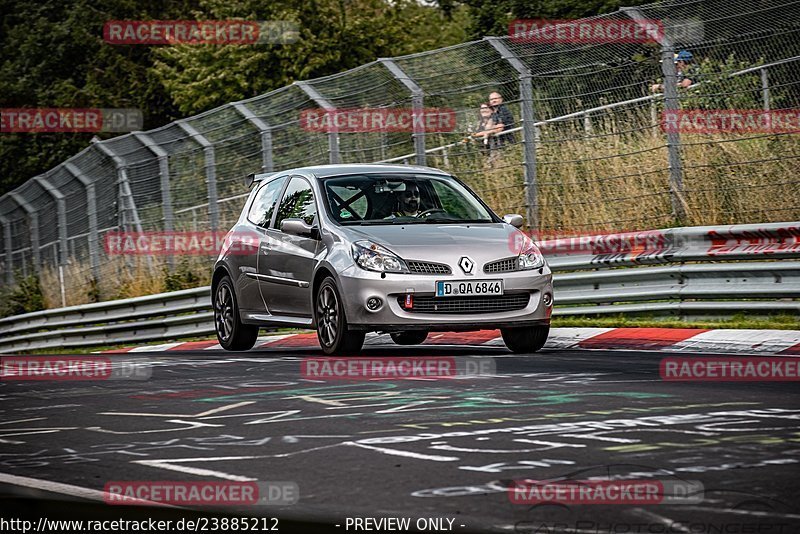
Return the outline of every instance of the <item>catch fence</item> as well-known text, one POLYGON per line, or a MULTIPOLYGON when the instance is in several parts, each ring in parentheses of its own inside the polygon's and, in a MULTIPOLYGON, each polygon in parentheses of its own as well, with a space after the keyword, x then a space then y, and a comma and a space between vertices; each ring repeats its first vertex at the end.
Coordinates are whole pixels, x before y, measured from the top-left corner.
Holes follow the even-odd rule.
MULTIPOLYGON (((800 2, 727 0, 661 1, 585 20, 591 23, 655 19, 664 25, 664 35, 654 42, 530 42, 510 37, 492 37, 424 53, 376 61, 333 76, 301 82, 147 131, 96 142, 61 164, 0 197, 0 259, 5 287, 31 274, 39 275, 50 306, 74 305, 143 293, 165 290, 157 281, 181 269, 185 258, 133 258, 109 256, 103 246, 106 233, 121 231, 225 230, 235 221, 247 190, 245 177, 251 172, 276 171, 317 163, 399 162, 444 168, 463 179, 499 213, 523 213, 530 228, 550 235, 620 231, 681 226, 772 222, 800 219, 800 144, 796 133, 776 131, 690 134, 666 131, 661 124, 665 110, 800 109, 800 2), (319 132, 308 128, 302 115, 313 110, 374 109, 451 109, 456 119, 453 131, 408 131, 319 132), (501 146, 490 150, 470 136, 477 126, 479 105, 494 91, 500 92, 516 123, 496 139, 501 146), (694 57, 686 73, 693 86, 679 89, 673 53, 689 49, 694 57)), ((211 266, 207 258, 195 259, 198 265, 211 266)))

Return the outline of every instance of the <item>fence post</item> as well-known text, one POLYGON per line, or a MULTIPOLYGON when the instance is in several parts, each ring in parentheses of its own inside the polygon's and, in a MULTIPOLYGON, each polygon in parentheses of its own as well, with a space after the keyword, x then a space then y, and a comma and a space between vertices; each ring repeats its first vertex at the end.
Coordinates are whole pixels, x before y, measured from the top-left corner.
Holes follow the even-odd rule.
POLYGON ((499 37, 485 37, 488 43, 497 50, 501 57, 507 61, 519 74, 520 97, 522 112, 523 155, 524 175, 526 191, 528 225, 530 229, 539 229, 539 209, 537 185, 536 148, 536 132, 533 102, 532 75, 527 67, 506 45, 499 37))
POLYGON ((191 137, 202 147, 204 154, 209 205, 209 215, 211 231, 216 232, 219 226, 219 212, 216 177, 216 166, 214 145, 203 135, 184 119, 175 122, 185 133, 191 137))
POLYGON ((242 102, 234 102, 232 105, 237 112, 259 130, 261 138, 262 150, 262 170, 265 172, 274 172, 273 150, 271 130, 270 126, 262 119, 258 117, 242 102))
POLYGON ((766 112, 770 110, 770 98, 769 83, 768 72, 767 68, 761 68, 760 71, 762 87, 763 104, 763 108, 766 112))
MULTIPOLYGON (((168 153, 152 140, 147 134, 140 132, 132 132, 131 135, 149 149, 158 160, 162 206, 162 212, 164 221, 163 228, 164 232, 172 232, 174 229, 174 218, 169 177, 169 166, 168 153)), ((166 259, 170 269, 174 268, 174 256, 168 255, 166 259)))
MULTIPOLYGON (((667 138, 670 195, 673 216, 677 225, 681 226, 685 222, 686 214, 686 202, 683 189, 683 177, 681 155, 681 145, 679 131, 667 131, 667 138)), ((655 37, 661 46, 661 67, 664 80, 664 113, 674 112, 680 109, 680 104, 677 86, 677 75, 674 60, 674 46, 665 33, 655 37)), ((649 22, 638 7, 622 7, 621 10, 634 20, 640 21, 644 24, 649 22)))
POLYGON ((426 165, 425 139, 424 116, 424 93, 421 87, 398 66, 393 59, 384 58, 377 60, 384 65, 396 79, 402 83, 411 93, 412 97, 412 112, 414 117, 413 124, 413 135, 416 158, 416 163, 422 166, 426 165))
POLYGON ((58 226, 59 246, 59 265, 66 266, 68 262, 67 223, 65 196, 54 186, 42 176, 38 176, 33 178, 53 199, 56 205, 58 226))
POLYGON ((3 231, 5 250, 5 277, 7 286, 11 286, 14 282, 13 265, 13 253, 11 239, 11 222, 4 216, 0 215, 0 223, 3 227, 3 231))
POLYGON ((129 223, 126 216, 126 212, 130 212, 130 222, 137 232, 142 232, 141 222, 127 175, 127 168, 123 159, 101 141, 93 141, 93 146, 97 147, 100 151, 114 162, 117 173, 117 179, 119 190, 119 224, 122 229, 127 228, 129 223), (127 202, 127 207, 124 206, 127 202))
MULTIPOLYGON (((8 194, 26 213, 28 217, 31 242, 32 255, 35 273, 39 274, 41 271, 40 249, 39 238, 39 223, 37 211, 23 196, 13 191, 8 194)), ((24 259, 23 266, 24 268, 24 259)))
POLYGON ((331 112, 330 121, 330 131, 328 132, 329 148, 329 161, 332 165, 341 163, 339 144, 339 138, 338 133, 333 125, 335 107, 326 99, 312 86, 307 82, 294 82, 302 90, 318 105, 327 112, 331 112))
POLYGON ((86 194, 88 219, 89 233, 88 241, 91 267, 94 280, 99 282, 99 243, 97 213, 96 194, 94 182, 87 176, 75 165, 70 162, 66 162, 64 166, 69 173, 79 181, 84 186, 86 194))

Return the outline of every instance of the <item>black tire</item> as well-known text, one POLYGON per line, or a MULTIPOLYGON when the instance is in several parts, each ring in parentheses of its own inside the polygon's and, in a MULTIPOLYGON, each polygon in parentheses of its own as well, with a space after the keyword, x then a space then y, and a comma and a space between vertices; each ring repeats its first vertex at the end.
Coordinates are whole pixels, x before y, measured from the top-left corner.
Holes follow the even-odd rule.
POLYGON ((213 302, 215 329, 220 345, 227 351, 245 351, 250 349, 255 345, 259 330, 257 326, 243 324, 240 318, 237 300, 230 277, 225 276, 219 282, 212 297, 213 302))
POLYGON ((502 337, 508 349, 515 353, 531 353, 536 352, 544 346, 548 337, 550 328, 549 326, 528 326, 530 327, 509 328, 501 329, 502 337))
POLYGON ((394 342, 399 345, 417 345, 423 343, 427 337, 428 333, 427 331, 410 331, 393 332, 390 335, 394 342))
POLYGON ((334 280, 330 277, 326 277, 321 283, 314 298, 314 315, 319 343, 324 353, 328 355, 354 355, 360 351, 363 345, 365 337, 365 332, 348 330, 347 322, 340 296, 334 280))

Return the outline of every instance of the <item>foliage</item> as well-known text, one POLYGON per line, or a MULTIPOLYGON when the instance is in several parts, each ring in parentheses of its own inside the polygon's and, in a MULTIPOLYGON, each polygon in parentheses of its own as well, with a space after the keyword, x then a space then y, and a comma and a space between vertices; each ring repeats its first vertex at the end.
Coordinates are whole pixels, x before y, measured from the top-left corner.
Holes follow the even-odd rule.
POLYGON ((26 313, 37 311, 45 309, 45 304, 41 285, 38 276, 34 275, 23 277, 21 273, 17 273, 17 283, 14 287, 0 289, 0 317, 26 313))
MULTIPOLYGON (((165 267, 164 270, 164 291, 175 291, 199 287, 203 284, 204 280, 202 276, 197 273, 185 256, 172 271, 165 267)), ((207 269, 203 269, 205 272, 207 269)))
POLYGON ((574 19, 614 12, 624 5, 630 6, 643 4, 650 0, 635 0, 631 1, 613 0, 465 0, 465 4, 470 7, 471 23, 469 30, 470 38, 479 38, 485 35, 504 35, 508 33, 509 23, 516 19, 574 19))
POLYGON ((252 46, 195 46, 187 45, 159 48, 153 70, 182 113, 191 114, 232 101, 261 94, 290 84, 296 80, 312 79, 354 68, 379 58, 414 53, 460 42, 464 39, 463 27, 464 11, 459 9, 457 18, 449 21, 442 12, 410 0, 387 2, 383 0, 352 0, 347 2, 292 0, 280 3, 268 3, 248 0, 236 3, 210 0, 204 6, 215 19, 240 18, 251 20, 285 20, 295 22, 300 30, 300 40, 290 44, 267 44, 252 46))
MULTIPOLYGON (((145 129, 152 129, 187 115, 283 86, 295 80, 341 72, 380 57, 400 55, 458 43, 465 39, 466 10, 449 5, 446 10, 408 0, 291 0, 269 3, 258 0, 109 0, 98 4, 89 0, 0 0, 0 107, 138 108, 143 112, 145 129), (103 40, 103 24, 110 20, 197 20, 235 17, 253 20, 292 20, 301 24, 303 40, 296 45, 162 46, 107 45, 103 40)), ((81 133, 0 134, 0 191, 6 191, 50 169, 87 146, 93 134, 81 133)))
MULTIPOLYGON (((730 54, 723 62, 709 58, 702 60, 687 74, 690 78, 694 75, 693 83, 699 84, 696 90, 682 97, 682 106, 686 109, 757 109, 762 107, 761 82, 758 70, 744 75, 731 76, 732 73, 763 64, 763 59, 756 64, 737 60, 734 54, 730 54)), ((778 107, 781 99, 780 87, 773 87, 770 96, 773 107, 778 107)))
MULTIPOLYGON (((153 128, 177 117, 177 112, 163 86, 157 82, 150 67, 154 47, 140 46, 110 46, 103 42, 103 25, 107 20, 132 19, 183 19, 196 2, 189 0, 112 0, 98 5, 90 0, 43 0, 36 2, 21 0, 0 0, 0 57, 0 108, 42 107, 105 108, 137 108, 143 111, 145 125, 153 128)), ((0 190, 8 190, 26 180, 51 168, 87 146, 93 134, 85 133, 0 134, 0 190)))

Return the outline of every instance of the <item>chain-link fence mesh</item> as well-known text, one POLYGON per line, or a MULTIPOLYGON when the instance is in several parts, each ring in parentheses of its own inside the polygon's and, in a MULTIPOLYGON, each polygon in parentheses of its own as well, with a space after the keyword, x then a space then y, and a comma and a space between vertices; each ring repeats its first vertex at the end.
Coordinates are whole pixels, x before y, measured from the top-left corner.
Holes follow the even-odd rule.
MULTIPOLYGON (((450 171, 464 180, 499 213, 524 213, 531 228, 546 234, 660 228, 681 225, 745 223, 796 220, 800 214, 800 143, 796 132, 718 133, 668 135, 662 126, 663 109, 704 110, 735 109, 791 110, 800 107, 800 1, 680 0, 628 8, 583 22, 626 22, 637 18, 661 22, 665 36, 653 42, 531 42, 510 37, 490 38, 420 54, 379 61, 339 74, 293 85, 146 132, 130 134, 96 143, 47 173, 0 197, 0 258, 6 287, 21 277, 39 274, 48 305, 74 304, 170 289, 169 279, 177 271, 190 271, 184 259, 109 256, 103 246, 109 231, 227 230, 237 218, 247 191, 245 176, 252 172, 277 171, 311 164, 369 162, 424 163, 450 171), (321 109, 410 108, 415 107, 452 109, 457 127, 441 132, 319 132, 303 127, 302 112, 321 109), (471 136, 479 121, 478 107, 495 91, 501 95, 515 122, 502 134, 485 140, 471 136), (691 50, 690 88, 679 88, 670 105, 670 85, 676 82, 662 62, 680 50, 691 50)), ((207 271, 209 258, 192 258, 207 271)))

